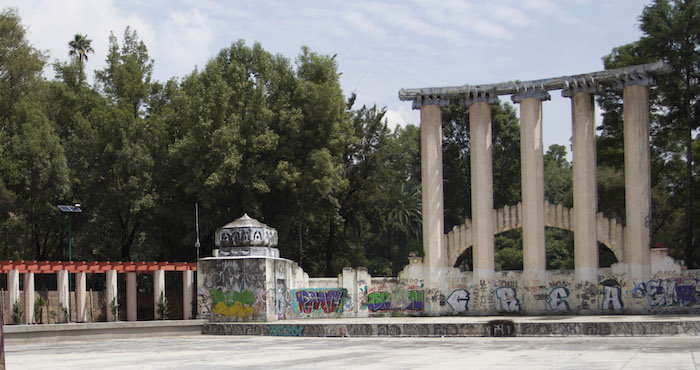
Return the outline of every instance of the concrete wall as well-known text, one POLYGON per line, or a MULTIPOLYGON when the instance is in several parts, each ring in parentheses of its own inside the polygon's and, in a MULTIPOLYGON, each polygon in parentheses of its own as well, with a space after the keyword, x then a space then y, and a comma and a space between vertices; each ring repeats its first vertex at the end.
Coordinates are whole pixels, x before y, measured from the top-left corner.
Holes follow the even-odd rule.
POLYGON ((597 283, 576 282, 573 270, 547 271, 546 281, 533 282, 521 271, 496 271, 494 280, 472 282, 472 272, 463 272, 456 269, 443 269, 442 273, 445 278, 438 287, 429 288, 424 285, 424 275, 417 268, 408 268, 397 278, 371 278, 366 286, 361 288, 363 293, 358 301, 339 285, 343 275, 333 284, 327 279, 321 280, 328 286, 294 290, 290 295, 293 300, 288 318, 310 318, 400 316, 497 315, 528 314, 547 315, 574 314, 613 314, 630 313, 649 314, 700 313, 700 270, 688 270, 680 272, 657 272, 649 281, 629 282, 616 269, 600 268, 597 283))

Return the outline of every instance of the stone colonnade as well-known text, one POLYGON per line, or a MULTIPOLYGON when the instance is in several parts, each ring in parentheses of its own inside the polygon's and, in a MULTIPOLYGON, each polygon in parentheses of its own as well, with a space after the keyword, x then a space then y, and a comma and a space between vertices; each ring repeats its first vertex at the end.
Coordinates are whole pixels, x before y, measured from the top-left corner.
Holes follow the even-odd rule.
POLYGON ((571 98, 572 112, 574 207, 575 277, 580 282, 596 282, 599 264, 596 231, 597 198, 594 95, 600 91, 602 85, 611 85, 623 89, 626 225, 624 240, 624 263, 629 281, 646 281, 650 273, 650 234, 649 223, 651 216, 649 117, 648 89, 654 82, 654 77, 668 73, 670 68, 662 62, 573 76, 522 82, 510 82, 488 85, 410 89, 403 89, 398 93, 401 100, 413 102, 413 108, 421 110, 421 153, 422 167, 424 263, 427 267, 447 267, 447 247, 443 239, 444 228, 441 132, 442 123, 440 107, 458 100, 470 108, 472 213, 474 280, 490 280, 494 273, 494 246, 491 112, 490 104, 499 103, 498 95, 510 95, 513 102, 520 105, 521 132, 521 178, 523 222, 524 273, 534 281, 545 281, 546 257, 544 230, 544 187, 542 121, 542 102, 550 99, 549 91, 562 89, 562 96, 571 98))
MULTIPOLYGON (((137 321, 137 294, 136 273, 149 273, 154 275, 154 317, 158 319, 158 302, 161 296, 165 291, 165 271, 182 271, 183 287, 183 319, 192 319, 194 279, 194 271, 196 271, 196 263, 179 262, 175 263, 163 262, 82 262, 14 261, 1 261, 0 266, 0 272, 7 273, 7 288, 10 307, 17 301, 24 306, 24 323, 34 323, 34 303, 35 299, 34 280, 36 273, 55 273, 57 277, 58 300, 61 304, 67 306, 69 301, 69 274, 75 274, 75 301, 71 305, 75 311, 75 315, 72 319, 77 322, 86 322, 88 318, 86 307, 86 273, 102 273, 106 274, 105 297, 106 315, 107 321, 115 320, 110 309, 110 305, 117 297, 118 292, 117 279, 117 273, 126 273, 126 317, 128 321, 137 321), (23 291, 24 297, 20 298, 19 279, 20 274, 24 275, 23 291)), ((58 320, 62 322, 69 321, 61 309, 58 313, 58 320)))

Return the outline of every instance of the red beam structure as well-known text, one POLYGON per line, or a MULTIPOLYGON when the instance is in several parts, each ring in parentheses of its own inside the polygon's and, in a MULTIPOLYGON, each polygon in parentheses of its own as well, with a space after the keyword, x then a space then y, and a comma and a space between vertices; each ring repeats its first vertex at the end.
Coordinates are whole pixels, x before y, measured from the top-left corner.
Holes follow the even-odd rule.
MULTIPOLYGON (((10 305, 19 302, 24 305, 25 323, 33 323, 34 291, 34 274, 56 274, 58 295, 59 302, 68 302, 68 312, 72 308, 70 302, 71 289, 68 283, 71 274, 76 274, 75 299, 76 321, 81 322, 87 321, 85 300, 86 292, 85 280, 86 274, 95 273, 101 273, 106 275, 105 301, 105 308, 117 302, 117 273, 125 273, 127 282, 126 313, 127 320, 132 321, 137 320, 137 283, 136 274, 153 274, 154 304, 154 317, 159 319, 158 302, 165 297, 165 272, 181 272, 183 281, 183 314, 185 319, 191 318, 194 286, 194 273, 197 269, 197 262, 165 262, 77 261, 18 261, 8 260, 0 262, 0 273, 7 273, 7 289, 10 305), (20 299, 19 274, 24 274, 24 299, 20 299)), ((106 311, 107 321, 117 320, 110 309, 106 311)), ((65 317, 65 312, 61 311, 58 316, 62 322, 71 320, 71 316, 65 317)))
POLYGON ((109 261, 95 261, 91 262, 81 261, 75 261, 71 262, 63 261, 0 261, 0 273, 7 273, 12 270, 18 270, 19 273, 56 273, 64 269, 70 273, 76 273, 80 272, 89 273, 103 273, 112 270, 122 273, 130 272, 143 273, 151 273, 158 270, 167 271, 196 271, 197 267, 197 262, 131 262, 109 261))

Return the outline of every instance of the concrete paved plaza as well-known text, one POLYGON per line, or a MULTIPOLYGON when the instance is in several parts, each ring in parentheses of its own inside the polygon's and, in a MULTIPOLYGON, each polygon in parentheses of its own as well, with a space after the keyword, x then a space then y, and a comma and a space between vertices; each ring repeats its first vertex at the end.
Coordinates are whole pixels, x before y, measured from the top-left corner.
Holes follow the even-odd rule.
POLYGON ((87 341, 60 341, 21 343, 6 343, 6 361, 8 369, 204 369, 245 368, 249 369, 302 368, 356 368, 377 369, 431 368, 448 369, 456 368, 581 369, 700 369, 700 337, 687 336, 667 337, 606 337, 426 338, 309 338, 254 336, 198 336, 156 337, 136 339, 99 339, 87 341))

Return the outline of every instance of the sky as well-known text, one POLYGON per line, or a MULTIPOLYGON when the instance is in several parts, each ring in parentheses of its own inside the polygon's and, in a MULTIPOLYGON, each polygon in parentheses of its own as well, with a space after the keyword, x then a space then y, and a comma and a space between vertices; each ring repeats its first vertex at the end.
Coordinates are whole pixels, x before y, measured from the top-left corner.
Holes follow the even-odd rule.
MULTIPOLYGON (((516 80, 523 81, 593 72, 603 70, 601 58, 615 47, 638 40, 641 35, 638 18, 648 0, 401 0, 395 1, 335 0, 301 1, 266 0, 90 0, 0 0, 0 8, 16 7, 28 32, 28 39, 34 47, 49 52, 49 61, 68 60, 68 43, 76 33, 87 34, 95 51, 87 65, 89 81, 94 77, 93 71, 104 68, 109 35, 112 31, 120 40, 126 26, 135 29, 154 60, 154 80, 165 81, 174 77, 181 79, 196 68, 201 68, 222 49, 241 39, 249 45, 258 41, 266 51, 295 60, 303 45, 320 54, 337 55, 341 85, 346 96, 353 92, 357 94, 356 108, 364 104, 386 107, 389 126, 419 124, 419 112, 411 109, 411 103, 398 101, 398 91, 402 88, 412 88, 485 84, 516 80)), ((552 100, 543 104, 543 137, 545 148, 553 144, 565 145, 570 152, 571 122, 570 100, 562 97, 558 91, 551 91, 552 100)), ((53 79, 53 72, 47 67, 46 76, 53 79)), ((511 102, 509 96, 501 96, 501 101, 511 102)))

